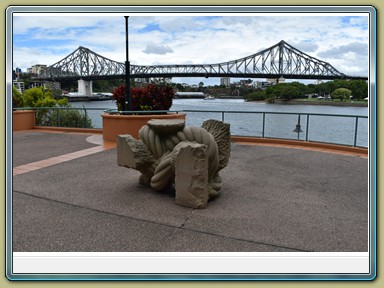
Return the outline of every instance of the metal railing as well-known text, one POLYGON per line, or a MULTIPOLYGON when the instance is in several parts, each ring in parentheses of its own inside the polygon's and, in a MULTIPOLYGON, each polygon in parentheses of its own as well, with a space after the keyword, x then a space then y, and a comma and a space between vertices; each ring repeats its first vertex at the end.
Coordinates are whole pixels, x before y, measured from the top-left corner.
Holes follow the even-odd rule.
MULTIPOLYGON (((327 117, 344 118, 353 119, 354 126, 353 131, 353 142, 352 146, 357 148, 358 133, 359 123, 359 119, 364 119, 368 120, 368 116, 357 115, 339 114, 330 114, 314 113, 292 112, 287 112, 247 111, 230 111, 208 110, 183 110, 179 112, 192 113, 218 113, 222 116, 220 120, 224 122, 227 114, 258 114, 262 116, 262 126, 260 138, 267 138, 265 129, 266 125, 266 115, 286 115, 297 116, 297 122, 292 132, 297 133, 297 140, 300 140, 300 133, 304 133, 302 129, 305 125, 305 135, 304 141, 310 141, 309 137, 310 125, 310 117, 327 117), (306 119, 303 126, 302 115, 306 119)), ((328 143, 341 144, 336 142, 330 142, 328 143)), ((239 136, 244 136, 242 135, 236 135, 239 136)), ((251 135, 254 136, 259 136, 257 135, 251 135)), ((368 133, 367 136, 368 139, 368 133)))
MULTIPOLYGON (((368 116, 356 115, 334 114, 283 112, 253 111, 233 111, 211 110, 183 110, 135 111, 119 111, 115 109, 76 107, 21 107, 13 110, 33 110, 46 112, 51 110, 50 117, 56 117, 54 121, 48 121, 47 124, 54 124, 59 127, 98 128, 103 127, 93 127, 89 125, 90 111, 94 112, 98 111, 113 114, 121 114, 125 115, 177 113, 188 113, 187 122, 193 125, 200 125, 205 120, 216 117, 206 116, 211 113, 218 115, 217 120, 226 121, 231 124, 231 130, 236 132, 232 135, 241 136, 246 136, 268 138, 295 139, 305 141, 321 142, 367 148, 368 147, 368 116), (62 110, 72 110, 83 111, 83 116, 78 119, 81 123, 71 126, 64 126, 63 115, 62 110), (343 133, 349 135, 344 138, 351 138, 352 141, 336 141, 338 135, 343 133), (244 127, 256 128, 257 132, 249 130, 245 135, 240 134, 244 127), (365 138, 367 141, 362 141, 364 145, 358 145, 359 133, 361 138, 365 138), (342 119, 340 118, 352 120, 338 122, 334 119, 342 119), (238 115, 238 119, 231 118, 234 114, 238 115), (199 113, 198 117, 192 117, 194 113, 199 113), (320 134, 326 136, 322 138, 316 138, 320 134), (314 129, 314 136, 309 132, 314 129), (257 114, 260 118, 254 118, 257 114), (364 129, 359 129, 362 125, 364 129), (275 132, 270 132, 275 128, 275 132), (271 127, 267 129, 268 124, 271 127), (326 134, 333 134, 330 136, 326 134)), ((100 114, 97 113, 92 120, 101 119, 100 114)))

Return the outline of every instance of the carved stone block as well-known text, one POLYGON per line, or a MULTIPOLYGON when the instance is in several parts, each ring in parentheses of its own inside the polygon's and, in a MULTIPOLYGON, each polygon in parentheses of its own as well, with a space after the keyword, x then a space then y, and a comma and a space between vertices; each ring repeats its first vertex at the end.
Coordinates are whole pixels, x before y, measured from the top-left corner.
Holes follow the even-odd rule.
POLYGON ((141 172, 141 175, 139 181, 142 184, 150 186, 149 185, 155 169, 154 164, 156 160, 149 151, 143 142, 139 140, 136 140, 133 136, 126 134, 128 135, 117 135, 117 161, 118 165, 124 167, 128 168, 132 168, 141 172))
POLYGON ((117 142, 117 155, 118 165, 123 167, 132 168, 141 172, 139 182, 158 191, 166 190, 175 185, 176 196, 175 203, 194 208, 202 208, 206 207, 208 200, 218 196, 222 186, 222 181, 218 172, 227 166, 230 155, 230 125, 219 120, 208 120, 203 123, 202 127, 186 126, 184 120, 162 120, 152 119, 139 130, 140 141, 129 135, 118 135, 117 142))
POLYGON ((173 151, 175 170, 175 191, 176 189, 175 203, 181 205, 193 208, 206 208, 209 196, 208 181, 208 164, 207 145, 195 143, 193 142, 185 141, 178 144, 173 151))
POLYGON ((127 134, 128 135, 117 135, 117 157, 118 165, 121 166, 134 169, 139 170, 144 166, 148 166, 155 162, 155 160, 152 155, 147 148, 141 141, 137 140, 132 136, 127 134))

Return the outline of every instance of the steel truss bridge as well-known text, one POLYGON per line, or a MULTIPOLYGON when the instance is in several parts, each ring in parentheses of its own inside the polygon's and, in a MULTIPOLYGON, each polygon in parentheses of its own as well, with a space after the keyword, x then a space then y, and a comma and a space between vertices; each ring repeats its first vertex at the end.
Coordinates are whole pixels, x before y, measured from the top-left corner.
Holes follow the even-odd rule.
MULTIPOLYGON (((349 76, 341 73, 330 64, 321 60, 315 58, 295 48, 284 41, 280 42, 270 47, 255 54, 236 60, 215 64, 187 65, 150 65, 146 66, 134 65, 130 65, 129 78, 161 78, 184 77, 205 77, 264 78, 309 79, 360 79, 367 80, 369 77, 349 76)), ((125 77, 125 63, 111 60, 96 53, 87 48, 80 46, 80 47, 60 61, 46 68, 44 75, 41 75, 38 79, 51 81, 72 80, 81 79, 85 80, 116 79, 125 77)))

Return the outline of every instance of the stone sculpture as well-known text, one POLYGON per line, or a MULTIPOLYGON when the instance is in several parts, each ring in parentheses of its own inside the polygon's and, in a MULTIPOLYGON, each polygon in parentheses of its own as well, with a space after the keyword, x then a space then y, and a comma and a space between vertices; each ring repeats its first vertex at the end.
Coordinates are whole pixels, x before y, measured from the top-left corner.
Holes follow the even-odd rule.
POLYGON ((208 200, 217 197, 221 189, 221 178, 218 172, 228 165, 230 154, 230 125, 221 121, 213 120, 206 120, 201 127, 185 126, 184 120, 160 120, 152 119, 139 131, 140 141, 129 135, 117 135, 117 155, 118 165, 123 167, 132 168, 141 172, 139 182, 159 191, 166 189, 174 185, 176 193, 174 203, 194 208, 202 208, 206 207, 208 200))

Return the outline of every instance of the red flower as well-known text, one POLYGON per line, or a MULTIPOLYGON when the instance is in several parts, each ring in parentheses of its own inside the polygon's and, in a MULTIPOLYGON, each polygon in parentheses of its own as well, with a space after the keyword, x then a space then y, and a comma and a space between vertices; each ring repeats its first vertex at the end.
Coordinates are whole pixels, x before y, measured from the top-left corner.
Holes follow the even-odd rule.
MULTIPOLYGON (((147 84, 147 87, 135 88, 130 89, 131 94, 132 104, 131 102, 132 111, 139 111, 148 110, 152 111, 161 110, 169 110, 172 105, 172 101, 175 93, 172 87, 168 85, 147 84)), ((125 86, 124 84, 119 87, 115 88, 113 94, 113 99, 115 99, 119 111, 123 110, 125 99, 125 86)))

